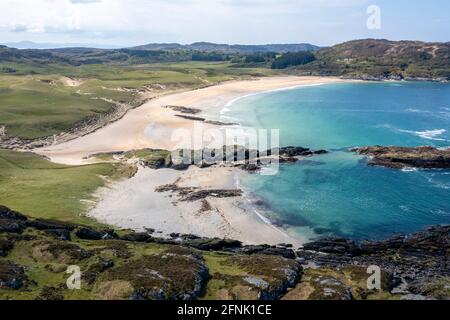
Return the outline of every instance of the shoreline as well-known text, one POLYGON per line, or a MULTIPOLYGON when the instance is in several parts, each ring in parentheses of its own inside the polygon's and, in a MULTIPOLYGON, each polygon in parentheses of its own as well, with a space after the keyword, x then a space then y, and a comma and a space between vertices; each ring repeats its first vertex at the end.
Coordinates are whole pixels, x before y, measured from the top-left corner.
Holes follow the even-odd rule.
MULTIPOLYGON (((203 190, 212 189, 235 189, 233 178, 240 174, 236 168, 218 166, 202 169, 191 166, 187 171, 164 169, 155 170, 141 167, 135 177, 100 189, 97 193, 98 200, 87 216, 107 224, 122 228, 143 231, 147 228, 156 230, 167 236, 172 233, 193 234, 204 237, 236 239, 248 245, 289 243, 298 248, 309 240, 309 238, 289 235, 286 231, 274 225, 262 213, 255 211, 248 199, 241 196, 234 198, 217 199, 207 198, 211 209, 201 213, 202 201, 186 202, 180 203, 173 194, 155 192, 156 187, 177 182, 182 187, 195 187, 203 190)), ((81 165, 97 162, 93 159, 87 159, 89 155, 105 152, 126 151, 147 148, 171 150, 181 148, 170 142, 170 137, 178 130, 196 139, 195 133, 197 121, 176 117, 177 112, 165 106, 180 106, 199 109, 201 113, 212 112, 220 117, 220 112, 224 107, 248 96, 274 91, 289 90, 305 86, 321 85, 346 81, 335 78, 300 77, 271 77, 254 80, 231 82, 196 90, 169 95, 150 101, 142 106, 132 110, 120 120, 91 134, 63 144, 37 150, 41 154, 55 162, 73 165, 81 165)), ((222 128, 217 125, 202 123, 204 130, 222 128)), ((189 149, 193 146, 182 146, 189 149)), ((223 143, 216 146, 223 147, 223 143)))
POLYGON ((168 237, 172 234, 190 234, 207 238, 215 238, 239 240, 246 245, 258 245, 263 244, 276 245, 287 242, 297 248, 311 239, 292 237, 283 230, 273 225, 268 219, 257 214, 252 206, 244 196, 228 198, 209 198, 205 200, 208 205, 207 209, 203 208, 204 204, 203 200, 191 201, 183 201, 173 192, 155 192, 156 188, 176 182, 180 188, 193 187, 203 190, 211 190, 220 189, 235 190, 235 177, 241 174, 247 174, 239 169, 223 166, 204 169, 192 167, 181 173, 171 169, 159 169, 139 168, 138 172, 135 177, 99 189, 96 195, 99 201, 87 214, 87 216, 116 227, 142 232, 152 228, 159 236, 168 237))
MULTIPOLYGON (((92 159, 88 161, 87 157, 91 154, 121 151, 127 151, 146 148, 173 150, 179 147, 178 141, 171 141, 171 135, 176 129, 187 131, 195 138, 193 133, 195 121, 176 117, 177 112, 163 107, 172 105, 199 109, 202 113, 214 110, 218 113, 226 104, 234 99, 244 97, 250 94, 259 94, 276 90, 286 90, 304 86, 329 84, 346 82, 351 81, 330 77, 306 77, 284 76, 282 77, 269 77, 250 80, 243 80, 233 81, 205 88, 171 94, 154 99, 137 108, 131 110, 119 120, 89 134, 70 141, 52 146, 35 149, 34 152, 45 156, 53 162, 70 165, 80 165, 93 163, 92 159)), ((204 130, 215 129, 221 126, 203 123, 204 130)), ((192 146, 183 146, 192 150, 192 146)))

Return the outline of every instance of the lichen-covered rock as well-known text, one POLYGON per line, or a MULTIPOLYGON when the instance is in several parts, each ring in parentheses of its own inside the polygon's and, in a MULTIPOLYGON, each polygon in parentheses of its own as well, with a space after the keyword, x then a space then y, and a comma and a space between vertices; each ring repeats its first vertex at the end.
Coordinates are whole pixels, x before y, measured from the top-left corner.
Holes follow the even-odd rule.
POLYGON ((310 297, 313 300, 351 300, 352 296, 350 288, 335 278, 323 276, 318 277, 311 280, 311 281, 315 290, 310 297))
POLYGON ((27 279, 23 267, 16 264, 10 261, 6 261, 0 260, 0 289, 12 289, 16 290, 21 288, 24 284, 27 279))
POLYGON ((234 274, 221 273, 219 267, 219 271, 213 274, 211 285, 215 287, 215 291, 210 293, 211 297, 216 299, 259 300, 272 300, 279 299, 288 289, 295 286, 301 274, 301 267, 296 261, 279 256, 263 255, 233 255, 227 258, 220 264, 223 269, 241 270, 242 275, 234 274))
POLYGON ((106 280, 111 281, 118 280, 130 283, 134 290, 128 298, 136 300, 190 300, 198 298, 209 276, 208 270, 204 262, 202 257, 198 254, 188 249, 174 246, 164 252, 154 255, 144 256, 139 259, 129 262, 121 266, 109 270, 106 275, 106 280))
POLYGON ((419 279, 411 282, 408 286, 408 291, 416 295, 419 295, 435 299, 444 300, 450 300, 450 276, 444 277, 436 276, 425 279, 419 279))

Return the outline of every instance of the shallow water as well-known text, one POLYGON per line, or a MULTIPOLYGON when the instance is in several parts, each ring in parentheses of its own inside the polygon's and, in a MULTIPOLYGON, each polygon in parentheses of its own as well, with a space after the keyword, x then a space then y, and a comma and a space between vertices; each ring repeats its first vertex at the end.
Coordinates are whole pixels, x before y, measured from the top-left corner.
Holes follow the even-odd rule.
POLYGON ((396 233, 407 233, 421 230, 427 225, 450 223, 450 172, 441 170, 395 170, 367 166, 364 158, 345 151, 351 147, 369 145, 393 145, 410 146, 431 145, 437 147, 450 147, 450 85, 435 83, 344 83, 294 89, 246 97, 228 105, 222 114, 222 121, 237 121, 245 127, 280 129, 281 146, 292 145, 331 150, 330 154, 313 158, 291 165, 282 165, 278 174, 274 176, 252 175, 246 176, 241 183, 267 204, 269 218, 294 233, 347 236, 356 239, 382 239, 396 233))

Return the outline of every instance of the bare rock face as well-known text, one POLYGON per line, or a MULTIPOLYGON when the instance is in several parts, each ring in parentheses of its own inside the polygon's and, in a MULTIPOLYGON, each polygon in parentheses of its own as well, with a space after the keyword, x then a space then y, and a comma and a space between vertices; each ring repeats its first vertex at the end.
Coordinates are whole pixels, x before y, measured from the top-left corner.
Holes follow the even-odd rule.
POLYGON ((401 169, 409 167, 429 169, 450 169, 450 149, 443 150, 430 147, 417 147, 413 148, 403 147, 391 147, 373 146, 371 147, 365 147, 350 150, 359 154, 371 157, 369 164, 371 165, 389 167, 387 168, 401 169))

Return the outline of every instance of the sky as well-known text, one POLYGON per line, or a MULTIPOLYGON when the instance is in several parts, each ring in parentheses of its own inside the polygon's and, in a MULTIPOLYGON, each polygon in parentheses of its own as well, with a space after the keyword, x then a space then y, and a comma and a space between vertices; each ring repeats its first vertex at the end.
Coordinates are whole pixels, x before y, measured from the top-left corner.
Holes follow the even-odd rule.
POLYGON ((326 46, 350 40, 366 38, 384 38, 395 40, 450 41, 450 1, 446 0, 290 0, 0 0, 0 43, 31 41, 42 43, 61 43, 94 44, 123 47, 156 42, 175 42, 184 44, 201 41, 234 44, 306 43, 326 46), (368 28, 367 21, 374 18, 380 23, 375 27, 368 28), (373 9, 379 8, 379 12, 373 9))

